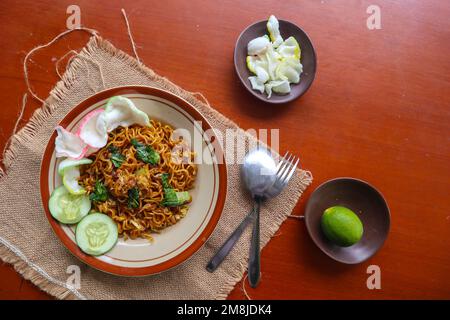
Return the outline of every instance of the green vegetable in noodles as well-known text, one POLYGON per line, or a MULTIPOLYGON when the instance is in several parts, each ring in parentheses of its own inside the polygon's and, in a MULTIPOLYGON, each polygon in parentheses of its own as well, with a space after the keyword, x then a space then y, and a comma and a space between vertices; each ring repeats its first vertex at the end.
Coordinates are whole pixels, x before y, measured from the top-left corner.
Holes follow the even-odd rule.
POLYGON ((128 207, 131 208, 135 208, 139 207, 139 189, 136 187, 135 187, 128 190, 128 207))
POLYGON ((103 183, 99 180, 97 180, 94 187, 94 192, 90 194, 89 198, 93 201, 102 202, 106 201, 108 198, 108 192, 106 188, 103 183))
POLYGON ((111 155, 110 159, 113 164, 115 168, 119 168, 125 160, 125 157, 116 146, 112 145, 108 147, 109 152, 110 150, 111 155))
POLYGON ((132 140, 131 138, 131 144, 135 147, 136 151, 137 158, 145 163, 150 163, 148 164, 154 165, 158 164, 160 160, 160 156, 158 152, 157 152, 149 145, 145 145, 142 143, 133 138, 132 140))
POLYGON ((177 192, 170 186, 169 181, 169 173, 165 173, 161 176, 164 195, 164 198, 160 205, 171 207, 178 206, 182 205, 191 201, 191 197, 187 191, 177 192))

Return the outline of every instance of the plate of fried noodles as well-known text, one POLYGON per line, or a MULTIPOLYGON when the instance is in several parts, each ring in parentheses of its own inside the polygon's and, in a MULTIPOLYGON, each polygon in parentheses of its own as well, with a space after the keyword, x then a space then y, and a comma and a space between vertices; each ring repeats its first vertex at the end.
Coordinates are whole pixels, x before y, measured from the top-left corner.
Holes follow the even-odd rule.
POLYGON ((213 129, 197 109, 184 99, 161 89, 142 86, 127 86, 109 89, 95 94, 74 107, 57 125, 45 149, 41 167, 40 185, 43 207, 52 228, 63 245, 73 254, 88 265, 105 272, 123 276, 144 276, 162 272, 178 265, 194 254, 208 239, 218 222, 224 205, 227 187, 226 167, 222 149, 213 129))

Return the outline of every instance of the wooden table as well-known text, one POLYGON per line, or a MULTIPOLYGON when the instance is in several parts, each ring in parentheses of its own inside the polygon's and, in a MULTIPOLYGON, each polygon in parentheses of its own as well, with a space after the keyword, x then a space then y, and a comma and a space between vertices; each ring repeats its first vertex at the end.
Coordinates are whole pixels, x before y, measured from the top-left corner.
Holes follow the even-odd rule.
MULTIPOLYGON (((98 30, 102 36, 123 50, 132 52, 120 8, 126 8, 141 59, 153 69, 188 90, 202 92, 214 107, 244 128, 280 128, 281 151, 289 150, 301 156, 303 167, 312 171, 315 180, 295 209, 294 214, 301 214, 313 189, 328 179, 341 176, 359 177, 375 185, 385 196, 391 209, 392 225, 389 237, 381 251, 368 261, 354 266, 339 264, 323 254, 310 239, 302 220, 288 219, 262 253, 262 282, 256 290, 246 288, 252 298, 335 299, 450 298, 450 139, 450 5, 445 1, 290 1, 228 1, 167 1, 97 1, 79 1, 82 25, 98 30), (318 54, 318 70, 316 79, 308 93, 300 99, 287 105, 273 106, 262 103, 245 91, 234 72, 233 57, 234 43, 242 30, 254 21, 265 19, 270 13, 300 25, 310 36, 318 54), (368 30, 366 8, 374 2, 381 7, 381 30, 368 30), (369 290, 366 285, 368 265, 378 265, 381 269, 381 290, 369 290)), ((35 46, 46 42, 66 28, 66 9, 73 1, 36 0, 20 2, 5 0, 0 2, 1 49, 0 54, 1 148, 10 135, 17 117, 25 88, 22 65, 25 53, 35 46)), ((81 33, 71 35, 32 57, 30 76, 32 84, 41 97, 45 97, 57 80, 53 62, 70 49, 80 49, 89 37, 81 33)), ((17 274, 10 266, 2 265, 0 269, 0 298, 27 299, 45 299, 49 297, 17 274)), ((22 126, 39 104, 29 99, 22 126)), ((244 298, 240 282, 230 296, 231 300, 244 298)))

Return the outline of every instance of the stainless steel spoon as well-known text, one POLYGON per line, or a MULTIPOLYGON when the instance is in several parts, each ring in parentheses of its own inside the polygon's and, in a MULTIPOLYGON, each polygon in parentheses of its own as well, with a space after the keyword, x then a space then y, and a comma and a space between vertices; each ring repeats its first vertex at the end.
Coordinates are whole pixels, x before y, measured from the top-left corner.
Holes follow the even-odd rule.
POLYGON ((242 167, 242 177, 248 189, 251 193, 255 203, 254 207, 255 223, 253 227, 252 236, 250 247, 248 269, 248 277, 250 286, 254 288, 258 285, 260 277, 260 207, 261 203, 265 198, 265 192, 275 183, 277 167, 273 158, 267 150, 259 148, 249 153, 245 158, 242 167))

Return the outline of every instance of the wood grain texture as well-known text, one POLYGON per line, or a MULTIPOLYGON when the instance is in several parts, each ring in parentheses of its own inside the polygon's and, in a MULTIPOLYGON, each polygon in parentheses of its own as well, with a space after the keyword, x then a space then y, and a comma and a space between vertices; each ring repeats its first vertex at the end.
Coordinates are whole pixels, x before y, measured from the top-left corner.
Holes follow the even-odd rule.
MULTIPOLYGON (((131 53, 131 48, 120 9, 126 8, 141 59, 151 68, 188 90, 202 92, 214 107, 244 128, 280 128, 281 151, 289 150, 301 156, 303 166, 313 172, 314 182, 296 207, 294 214, 302 214, 308 197, 315 187, 328 179, 340 176, 351 176, 366 180, 378 188, 385 196, 391 209, 392 225, 388 240, 380 252, 368 261, 356 266, 346 266, 333 261, 318 250, 308 236, 303 221, 289 218, 282 226, 278 234, 262 252, 262 281, 257 289, 246 288, 251 297, 262 299, 335 299, 450 298, 450 200, 449 195, 450 161, 450 5, 445 1, 377 1, 381 8, 382 29, 369 31, 366 26, 366 9, 373 1, 282 1, 275 4, 270 1, 140 1, 76 1, 81 8, 82 25, 98 30, 102 36, 118 47, 131 53), (283 106, 265 105, 245 91, 234 72, 233 59, 234 44, 240 32, 249 24, 265 18, 271 13, 300 25, 311 37, 318 56, 318 70, 316 79, 308 93, 299 100, 283 106), (380 265, 382 275, 382 290, 368 290, 366 286, 366 268, 372 264, 380 265)), ((0 2, 0 60, 2 64, 0 71, 0 148, 4 145, 14 126, 25 89, 22 66, 25 53, 38 44, 44 43, 66 28, 66 7, 73 1, 32 0, 19 2, 4 0, 0 2)), ((85 34, 72 34, 51 47, 42 51, 32 57, 30 76, 35 89, 41 97, 45 97, 57 80, 53 62, 70 49, 80 49, 89 37, 85 34)), ((10 266, 2 265, 0 269, 0 299, 47 299, 47 295, 16 274, 10 266)), ((22 126, 39 104, 35 101, 29 100, 22 126)), ((240 282, 231 294, 229 299, 244 299, 240 282)))

